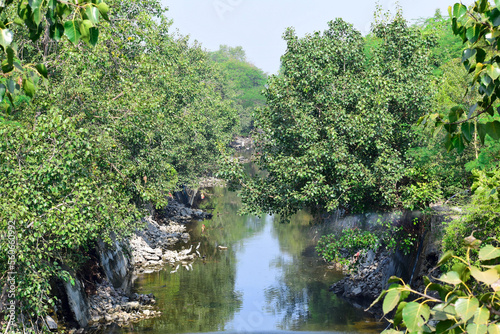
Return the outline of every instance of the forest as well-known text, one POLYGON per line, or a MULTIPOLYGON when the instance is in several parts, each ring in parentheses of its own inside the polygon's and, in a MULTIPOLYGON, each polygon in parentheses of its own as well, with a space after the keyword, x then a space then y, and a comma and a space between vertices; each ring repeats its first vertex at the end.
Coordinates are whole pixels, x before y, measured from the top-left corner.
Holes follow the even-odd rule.
MULTIPOLYGON (((315 216, 339 210, 346 213, 397 210, 431 212, 431 203, 459 206, 465 213, 447 225, 442 242, 445 276, 428 286, 441 296, 418 292, 399 280, 382 294, 384 314, 396 309, 393 332, 449 332, 500 333, 500 274, 499 259, 500 205, 499 199, 500 81, 500 2, 477 1, 470 7, 451 3, 449 15, 437 11, 434 16, 412 24, 406 21, 401 12, 387 14, 378 8, 370 34, 364 36, 342 18, 329 21, 327 30, 298 36, 292 27, 283 32, 287 45, 278 74, 269 76, 248 61, 242 48, 223 45, 216 51, 206 51, 202 45, 170 31, 172 23, 165 8, 157 0, 80 0, 75 4, 57 0, 4 1, 0 6, 1 79, 0 84, 0 281, 2 288, 0 313, 8 320, 7 295, 16 295, 18 318, 24 320, 20 332, 35 331, 37 320, 49 312, 55 301, 50 289, 53 279, 74 280, 70 273, 83 265, 98 239, 127 238, 140 224, 146 212, 167 206, 169 195, 182 187, 195 187, 202 178, 217 176, 226 180, 232 189, 238 189, 245 206, 243 212, 278 215, 283 222, 301 210, 310 210, 315 216), (250 177, 232 156, 228 145, 235 136, 252 136, 255 143, 254 161, 264 173, 250 177), (410 293, 420 294, 421 299, 405 302, 410 293), (8 283, 15 270, 16 286, 8 283)), ((331 261, 343 261, 335 239, 324 239, 320 254, 331 261)), ((359 237, 364 248, 372 247, 375 239, 367 235, 359 237)), ((8 321, 2 321, 2 331, 7 331, 8 321)))

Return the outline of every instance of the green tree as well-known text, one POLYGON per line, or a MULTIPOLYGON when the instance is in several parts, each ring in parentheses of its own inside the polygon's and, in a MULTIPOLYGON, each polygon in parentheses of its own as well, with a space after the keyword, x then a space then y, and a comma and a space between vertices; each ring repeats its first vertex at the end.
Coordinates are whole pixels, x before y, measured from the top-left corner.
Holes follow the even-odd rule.
POLYGON ((427 67, 428 54, 432 41, 423 38, 419 30, 408 26, 400 13, 390 22, 379 21, 372 32, 382 41, 369 62, 365 60, 363 37, 352 26, 339 19, 329 22, 329 29, 322 34, 318 32, 299 39, 291 28, 284 33, 288 51, 282 56, 282 70, 280 76, 271 76, 265 94, 268 105, 256 112, 256 125, 261 132, 257 138, 257 161, 261 169, 267 171, 267 176, 244 180, 235 167, 224 174, 243 186, 243 197, 251 209, 280 214, 285 217, 305 207, 321 210, 333 210, 339 208, 353 211, 401 205, 402 187, 411 183, 404 173, 407 163, 405 152, 414 145, 415 134, 411 130, 411 125, 428 108, 430 101, 428 97, 429 79, 427 67))
POLYGON ((210 57, 222 67, 228 85, 234 90, 234 96, 230 97, 234 101, 240 117, 241 134, 248 135, 253 128, 253 112, 258 107, 262 107, 265 103, 265 97, 261 94, 267 81, 267 75, 261 70, 247 61, 245 52, 241 46, 233 48, 226 45, 221 45, 219 50, 211 53, 210 57))
MULTIPOLYGON (((227 86, 219 68, 211 62, 207 53, 197 44, 191 45, 186 37, 175 37, 168 33, 169 23, 159 2, 152 0, 109 1, 113 14, 109 22, 100 23, 100 43, 91 48, 82 43, 74 44, 67 40, 61 40, 46 53, 42 43, 34 45, 19 35, 23 56, 27 61, 43 59, 49 69, 47 87, 40 87, 37 94, 19 107, 22 112, 5 114, 0 126, 2 141, 0 145, 0 271, 6 272, 8 267, 7 234, 9 221, 15 225, 17 237, 16 266, 18 273, 16 291, 20 313, 35 320, 48 312, 53 304, 49 283, 52 278, 73 279, 67 269, 77 271, 84 260, 87 252, 100 237, 108 242, 114 233, 119 239, 125 237, 138 226, 147 203, 160 208, 168 203, 166 194, 184 184, 195 183, 199 177, 210 175, 217 169, 217 161, 220 157, 217 147, 228 143, 238 124, 237 115, 225 93, 227 86)), ((3 286, 7 277, 2 276, 0 282, 3 286)))

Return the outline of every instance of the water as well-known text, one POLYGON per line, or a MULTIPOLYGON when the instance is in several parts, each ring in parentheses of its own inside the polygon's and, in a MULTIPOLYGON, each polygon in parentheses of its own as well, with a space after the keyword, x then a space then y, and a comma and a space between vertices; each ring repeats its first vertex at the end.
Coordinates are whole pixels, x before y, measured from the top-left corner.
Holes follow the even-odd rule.
POLYGON ((310 218, 305 212, 295 216, 291 224, 283 225, 269 216, 261 218, 237 215, 239 200, 235 194, 223 189, 215 189, 200 206, 213 209, 214 218, 209 221, 194 223, 190 226, 193 246, 201 243, 199 250, 204 259, 197 259, 192 265, 192 271, 181 266, 174 274, 170 266, 159 272, 139 276, 133 289, 140 293, 154 293, 162 316, 122 328, 108 328, 107 333, 199 333, 218 332, 251 333, 322 332, 379 333, 384 328, 361 309, 355 308, 328 291, 329 285, 342 278, 342 274, 328 267, 316 257, 314 250, 314 233, 309 224, 310 218), (222 251, 218 246, 228 247, 222 251))

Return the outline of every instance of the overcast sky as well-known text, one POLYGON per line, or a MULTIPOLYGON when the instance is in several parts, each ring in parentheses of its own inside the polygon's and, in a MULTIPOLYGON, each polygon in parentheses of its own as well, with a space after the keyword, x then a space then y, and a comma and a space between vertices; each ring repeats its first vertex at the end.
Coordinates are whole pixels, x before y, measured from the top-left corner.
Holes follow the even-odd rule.
MULTIPOLYGON (((169 8, 168 17, 173 19, 174 23, 171 31, 178 29, 181 34, 190 35, 192 40, 198 40, 207 50, 217 50, 222 43, 231 46, 242 46, 246 52, 248 60, 269 74, 277 73, 280 63, 280 57, 287 47, 281 36, 287 27, 293 26, 299 36, 316 31, 324 31, 327 27, 327 22, 339 17, 352 24, 365 35, 369 31, 377 1, 370 0, 223 0, 162 0, 163 5, 169 8)), ((442 13, 448 15, 448 6, 453 4, 454 0, 400 0, 399 4, 403 9, 404 16, 410 20, 433 16, 437 8, 441 9, 442 13)), ((395 11, 397 1, 389 0, 380 0, 379 4, 386 10, 395 11)), ((472 1, 463 1, 465 5, 472 1)))

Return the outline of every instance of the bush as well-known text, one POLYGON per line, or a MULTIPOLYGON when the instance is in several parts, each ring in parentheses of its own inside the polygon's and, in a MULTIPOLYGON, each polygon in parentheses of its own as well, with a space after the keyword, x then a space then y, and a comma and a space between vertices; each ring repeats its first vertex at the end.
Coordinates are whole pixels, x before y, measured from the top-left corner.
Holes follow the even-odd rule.
POLYGON ((367 231, 362 231, 356 228, 354 229, 345 229, 337 235, 333 234, 326 235, 321 237, 316 247, 316 249, 320 256, 329 262, 335 262, 344 265, 353 266, 357 259, 352 259, 355 254, 359 255, 371 249, 375 251, 379 248, 379 238, 371 232, 367 231))

